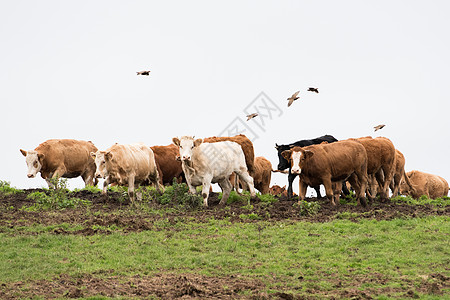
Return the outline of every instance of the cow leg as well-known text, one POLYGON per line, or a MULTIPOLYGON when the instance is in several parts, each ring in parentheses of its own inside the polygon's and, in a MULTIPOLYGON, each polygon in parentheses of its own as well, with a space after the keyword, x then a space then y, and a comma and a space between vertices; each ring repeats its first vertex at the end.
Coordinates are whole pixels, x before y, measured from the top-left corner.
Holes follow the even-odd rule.
POLYGON ((304 200, 305 198, 308 185, 305 183, 300 179, 299 182, 299 200, 304 200))
POLYGON ((340 195, 342 191, 342 182, 333 182, 332 184, 334 195, 333 194, 334 201, 337 205, 340 204, 340 195))
POLYGON ((364 171, 360 171, 351 175, 349 179, 350 183, 354 186, 355 191, 358 201, 358 203, 365 207, 367 206, 365 195, 365 193, 368 183, 368 179, 367 175, 364 171))
POLYGON ((103 194, 107 194, 107 188, 110 183, 110 180, 108 176, 104 181, 103 184, 103 188, 102 192, 103 194))
POLYGON ((211 180, 213 179, 209 177, 205 177, 203 178, 202 187, 202 198, 203 196, 204 206, 207 207, 208 205, 208 198, 211 185, 211 180))
POLYGON ((226 178, 218 183, 222 190, 222 198, 219 204, 221 206, 227 205, 226 204, 228 199, 231 191, 232 189, 232 185, 228 178, 226 178))
POLYGON ((317 196, 317 198, 321 198, 322 197, 320 191, 320 185, 318 186, 312 187, 315 189, 317 196))
POLYGON ((291 173, 291 169, 289 169, 288 182, 288 199, 291 199, 293 196, 293 182, 297 175, 298 174, 293 174, 291 173))
POLYGON ((246 170, 240 170, 236 172, 241 180, 242 180, 244 184, 243 186, 245 185, 247 186, 252 198, 256 197, 256 193, 254 187, 254 181, 253 179, 246 170))
POLYGON ((82 174, 82 178, 85 184, 85 186, 94 186, 94 177, 95 177, 93 172, 86 172, 82 174))
POLYGON ((135 203, 135 192, 134 194, 135 186, 135 176, 133 175, 129 175, 128 180, 128 193, 130 200, 131 203, 134 207, 135 203))
POLYGON ((346 196, 350 194, 350 192, 347 187, 346 182, 347 181, 343 181, 342 184, 342 193, 345 197, 346 196))
POLYGON ((323 180, 323 184, 325 188, 326 196, 333 206, 337 205, 336 204, 333 197, 334 193, 333 185, 331 181, 331 178, 323 180))

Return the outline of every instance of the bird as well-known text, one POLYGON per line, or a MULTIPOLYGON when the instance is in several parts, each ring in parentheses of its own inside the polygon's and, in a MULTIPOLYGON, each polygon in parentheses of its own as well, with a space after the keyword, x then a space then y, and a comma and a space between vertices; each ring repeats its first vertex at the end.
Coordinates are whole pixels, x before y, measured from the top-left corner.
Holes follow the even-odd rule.
POLYGON ((152 71, 140 71, 136 73, 138 74, 136 75, 144 75, 149 76, 149 73, 152 71))
POLYGON ((318 93, 319 93, 319 92, 318 88, 310 87, 309 87, 307 91, 318 93))
POLYGON ((381 129, 386 126, 383 124, 380 125, 374 126, 374 128, 375 130, 373 131, 376 131, 381 129))
POLYGON ((259 115, 257 114, 259 113, 254 113, 247 115, 247 121, 248 121, 253 118, 259 115))
POLYGON ((295 92, 291 97, 287 98, 288 102, 289 100, 288 104, 288 108, 295 100, 299 99, 298 95, 300 91, 295 92))

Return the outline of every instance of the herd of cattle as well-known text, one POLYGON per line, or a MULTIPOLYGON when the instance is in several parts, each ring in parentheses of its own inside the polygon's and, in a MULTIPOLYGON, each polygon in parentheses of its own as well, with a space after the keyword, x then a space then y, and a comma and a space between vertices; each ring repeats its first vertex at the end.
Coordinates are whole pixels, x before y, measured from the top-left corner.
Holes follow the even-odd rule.
POLYGON ((154 185, 159 192, 164 185, 173 183, 174 178, 179 182, 185 181, 191 193, 196 193, 196 187, 201 185, 203 201, 206 207, 212 183, 218 183, 223 193, 220 205, 224 205, 233 189, 247 189, 252 197, 256 196, 255 188, 261 193, 284 194, 289 198, 293 197, 292 182, 299 175, 299 200, 304 200, 308 186, 314 188, 320 198, 320 185, 324 186, 327 197, 333 205, 338 204, 341 193, 347 194, 349 188, 353 189, 360 205, 366 206, 366 197, 372 202, 377 195, 382 199, 388 199, 391 190, 393 197, 399 194, 408 195, 417 198, 423 195, 433 198, 448 196, 449 186, 446 180, 439 176, 417 171, 405 172, 405 158, 389 139, 382 137, 375 138, 367 137, 339 141, 330 135, 308 140, 302 140, 291 144, 274 146, 278 152, 279 162, 277 170, 273 170, 270 161, 263 157, 255 157, 253 143, 243 134, 230 137, 214 137, 199 139, 187 136, 173 138, 173 144, 165 146, 148 146, 141 143, 128 145, 115 144, 104 151, 100 151, 90 142, 68 139, 54 139, 45 141, 32 151, 19 150, 26 158, 29 179, 35 177, 39 172, 51 188, 51 178, 58 177, 72 178, 81 176, 86 185, 97 185, 99 178, 104 178, 103 193, 107 192, 108 185, 126 185, 131 202, 135 201, 135 185, 154 185), (288 189, 270 185, 272 171, 288 173, 288 189))

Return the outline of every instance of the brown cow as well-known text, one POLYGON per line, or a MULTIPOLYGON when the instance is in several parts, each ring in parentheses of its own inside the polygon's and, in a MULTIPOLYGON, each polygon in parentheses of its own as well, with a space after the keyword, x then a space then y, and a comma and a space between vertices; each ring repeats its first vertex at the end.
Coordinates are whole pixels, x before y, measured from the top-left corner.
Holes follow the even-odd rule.
POLYGON ((361 205, 366 206, 365 196, 364 194, 367 183, 367 155, 364 147, 359 142, 348 140, 325 144, 313 145, 305 147, 296 147, 282 152, 283 157, 291 163, 291 172, 298 174, 300 178, 299 189, 299 200, 303 200, 305 197, 307 186, 317 186, 323 183, 327 197, 334 206, 338 202, 343 181, 348 179, 355 189, 358 201, 361 205))
POLYGON ((34 150, 27 151, 20 149, 20 152, 26 157, 26 161, 28 168, 28 178, 34 178, 40 171, 42 179, 45 179, 50 188, 53 186, 49 179, 57 177, 72 178, 81 176, 86 185, 97 185, 97 179, 94 180, 95 164, 89 154, 98 150, 91 141, 82 141, 70 139, 51 139, 42 143, 34 150))
POLYGON ((217 136, 212 137, 204 138, 203 142, 211 143, 225 141, 230 141, 238 143, 241 147, 243 151, 248 171, 248 172, 252 177, 255 171, 254 162, 255 159, 253 143, 244 135, 240 134, 232 137, 215 137, 217 136))
MULTIPOLYGON (((254 180, 254 187, 262 194, 268 194, 269 192, 270 181, 271 181, 272 166, 269 160, 261 156, 255 158, 254 165, 254 175, 252 176, 254 180)), ((236 182, 236 175, 234 172, 230 177, 230 181, 232 184, 234 189, 238 190, 238 186, 236 182)), ((244 185, 240 179, 238 184, 248 191, 248 188, 244 185)))
POLYGON ((369 198, 371 201, 375 198, 377 189, 377 183, 381 188, 380 195, 381 199, 387 199, 389 195, 389 185, 393 177, 395 157, 395 147, 389 139, 382 137, 373 138, 369 136, 356 139, 349 139, 351 140, 355 140, 361 143, 365 148, 367 155, 367 173, 369 181, 369 198))
POLYGON ((156 165, 154 154, 150 147, 143 144, 120 145, 116 143, 105 151, 90 152, 94 160, 97 167, 96 173, 96 177, 102 177, 105 179, 103 188, 103 192, 106 193, 106 187, 110 184, 116 183, 119 185, 124 185, 128 186, 128 193, 131 203, 134 204, 135 196, 134 190, 135 185, 153 183, 156 185, 156 189, 160 192, 160 183, 159 174, 156 165))
POLYGON ((415 189, 411 189, 407 184, 405 180, 402 180, 400 187, 400 193, 403 195, 409 195, 416 199, 423 195, 433 199, 446 196, 448 195, 449 185, 447 181, 443 178, 437 175, 430 174, 423 172, 414 170, 407 173, 405 179, 407 176, 414 188, 415 189))
POLYGON ((160 183, 165 185, 173 183, 173 179, 176 178, 179 184, 181 182, 181 178, 183 174, 181 163, 181 160, 177 159, 179 156, 179 151, 177 145, 172 144, 165 146, 155 146, 149 147, 153 150, 158 171, 160 178, 160 183))

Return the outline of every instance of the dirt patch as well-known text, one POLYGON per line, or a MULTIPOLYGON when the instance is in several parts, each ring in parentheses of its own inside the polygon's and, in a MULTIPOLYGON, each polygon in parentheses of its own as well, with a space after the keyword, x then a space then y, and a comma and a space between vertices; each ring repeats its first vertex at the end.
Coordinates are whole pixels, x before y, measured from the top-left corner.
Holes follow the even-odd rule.
POLYGON ((137 275, 125 278, 118 276, 99 277, 92 275, 83 275, 76 278, 63 274, 51 280, 41 280, 29 282, 21 282, 2 284, 0 291, 0 299, 9 299, 41 297, 48 299, 62 297, 75 298, 95 296, 140 298, 157 297, 163 299, 231 299, 242 298, 245 293, 257 293, 265 287, 260 281, 231 276, 222 278, 202 276, 193 274, 165 274, 161 273, 153 276, 143 276, 137 275))
POLYGON ((164 219, 174 224, 184 219, 194 219, 198 222, 206 222, 212 218, 220 220, 227 219, 233 222, 281 221, 286 220, 294 221, 323 222, 344 218, 356 222, 362 219, 389 220, 396 218, 410 218, 434 215, 443 215, 450 216, 450 205, 443 208, 430 205, 411 205, 395 203, 390 201, 378 201, 366 208, 350 204, 332 206, 327 199, 312 198, 307 201, 316 201, 321 205, 318 213, 311 215, 302 215, 296 201, 281 198, 273 203, 262 202, 257 199, 251 201, 252 208, 247 208, 246 203, 238 202, 230 204, 225 207, 219 207, 218 193, 211 193, 209 200, 210 207, 205 208, 189 209, 174 205, 162 205, 150 202, 145 204, 145 209, 137 209, 131 208, 129 202, 123 200, 123 196, 118 193, 111 193, 107 195, 85 191, 77 192, 72 196, 90 201, 92 205, 88 207, 71 208, 59 210, 43 211, 28 211, 24 208, 32 206, 34 201, 26 198, 29 193, 42 190, 31 189, 20 194, 0 197, 0 226, 7 228, 15 228, 24 226, 39 225, 46 226, 64 224, 78 225, 82 229, 68 231, 62 228, 56 228, 52 231, 56 234, 79 234, 83 235, 102 234, 107 234, 116 229, 120 229, 123 233, 150 230, 158 230, 154 224, 158 221, 164 219))

